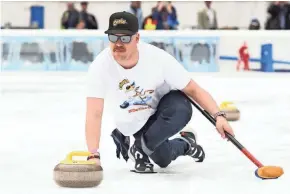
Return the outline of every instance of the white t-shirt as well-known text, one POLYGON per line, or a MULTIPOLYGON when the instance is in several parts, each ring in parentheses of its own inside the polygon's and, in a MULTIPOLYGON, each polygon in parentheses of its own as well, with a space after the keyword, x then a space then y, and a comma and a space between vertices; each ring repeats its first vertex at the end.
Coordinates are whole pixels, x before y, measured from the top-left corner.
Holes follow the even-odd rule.
POLYGON ((177 89, 182 90, 190 81, 190 75, 184 68, 175 58, 165 51, 154 46, 140 41, 138 44, 139 58, 137 65, 130 69, 125 69, 116 62, 112 56, 110 48, 106 48, 100 53, 89 67, 88 76, 88 90, 87 97, 105 98, 105 96, 112 100, 108 103, 114 107, 115 121, 117 127, 121 133, 127 136, 132 135, 141 129, 149 118, 150 116, 154 114, 160 99, 171 90, 177 89))

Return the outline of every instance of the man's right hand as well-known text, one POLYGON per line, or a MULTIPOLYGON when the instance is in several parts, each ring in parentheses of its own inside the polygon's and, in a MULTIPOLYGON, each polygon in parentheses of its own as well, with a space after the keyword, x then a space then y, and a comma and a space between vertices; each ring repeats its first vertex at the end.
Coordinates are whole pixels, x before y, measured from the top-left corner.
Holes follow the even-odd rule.
POLYGON ((89 161, 93 161, 96 162, 96 165, 101 166, 101 164, 100 159, 92 158, 94 159, 90 159, 89 161))
POLYGON ((88 161, 91 161, 96 162, 97 165, 101 166, 100 158, 100 154, 98 153, 94 153, 96 154, 92 154, 88 157, 88 161))

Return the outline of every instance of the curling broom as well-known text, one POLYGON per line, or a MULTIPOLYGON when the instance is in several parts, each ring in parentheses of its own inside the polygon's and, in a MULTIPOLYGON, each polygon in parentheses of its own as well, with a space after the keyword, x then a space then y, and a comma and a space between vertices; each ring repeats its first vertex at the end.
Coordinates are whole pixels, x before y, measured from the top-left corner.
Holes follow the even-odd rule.
MULTIPOLYGON (((265 179, 276 179, 283 175, 284 173, 283 168, 278 166, 265 166, 254 157, 238 140, 233 136, 226 131, 225 130, 225 134, 229 141, 231 141, 243 154, 255 164, 258 168, 255 172, 255 174, 258 178, 265 179)), ((191 99, 185 94, 182 92, 185 97, 205 116, 214 126, 216 125, 216 121, 208 112, 204 110, 191 99)))

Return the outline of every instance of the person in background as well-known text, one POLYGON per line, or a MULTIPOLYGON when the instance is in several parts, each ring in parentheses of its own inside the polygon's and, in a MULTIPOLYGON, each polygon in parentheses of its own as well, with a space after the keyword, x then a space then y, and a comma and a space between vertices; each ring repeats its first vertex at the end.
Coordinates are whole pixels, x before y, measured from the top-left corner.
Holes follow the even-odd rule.
POLYGON ((267 11, 270 15, 270 16, 267 20, 265 25, 265 29, 270 30, 289 30, 290 28, 290 5, 288 2, 282 1, 275 1, 274 3, 270 4, 270 5, 267 11))
POLYGON ((79 23, 79 13, 75 8, 73 3, 72 2, 68 2, 67 5, 67 10, 63 13, 61 21, 61 28, 64 29, 74 29, 78 27, 79 23))
POLYGON ((142 29, 147 30, 156 30, 157 25, 157 21, 153 19, 152 15, 154 11, 154 7, 153 9, 152 7, 151 12, 149 15, 144 18, 142 26, 142 29))
POLYGON ((98 24, 96 19, 94 15, 87 12, 88 4, 88 2, 81 2, 81 9, 82 9, 80 13, 80 23, 82 23, 81 25, 83 29, 98 29, 98 24))
POLYGON ((242 46, 239 49, 239 57, 238 62, 236 66, 236 70, 239 71, 240 71, 240 66, 242 62, 244 66, 243 70, 245 71, 249 71, 250 70, 249 65, 250 55, 248 50, 248 46, 246 42, 244 42, 242 46))
POLYGON ((142 29, 143 19, 143 13, 141 7, 141 1, 131 1, 130 7, 128 11, 126 11, 136 16, 138 20, 139 28, 140 29, 142 29))
POLYGON ((177 13, 175 8, 170 1, 158 1, 157 5, 154 9, 152 15, 153 20, 157 21, 156 31, 157 30, 175 30, 179 24, 178 20, 177 19, 177 13))
POLYGON ((210 1, 205 1, 206 8, 198 12, 197 16, 198 20, 198 28, 201 29, 217 29, 218 27, 217 16, 216 12, 211 6, 212 2, 210 1))
POLYGON ((251 30, 259 30, 260 28, 260 23, 258 19, 257 18, 253 18, 250 23, 248 29, 251 30))

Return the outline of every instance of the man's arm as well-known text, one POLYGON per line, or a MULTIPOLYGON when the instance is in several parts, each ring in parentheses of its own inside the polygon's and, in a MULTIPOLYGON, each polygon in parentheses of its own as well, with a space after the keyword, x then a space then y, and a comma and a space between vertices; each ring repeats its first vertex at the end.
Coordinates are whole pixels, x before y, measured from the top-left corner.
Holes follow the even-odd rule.
POLYGON ((85 125, 86 133, 86 138, 87 146, 89 151, 94 152, 99 149, 100 140, 101 134, 101 126, 103 111, 104 104, 104 100, 101 98, 94 98, 88 97, 87 100, 86 122, 86 127, 85 125))
MULTIPOLYGON (((212 115, 214 115, 220 111, 218 106, 217 104, 210 94, 202 88, 195 82, 191 79, 189 83, 187 85, 182 91, 187 95, 194 99, 200 106, 212 115)), ((216 128, 221 135, 222 138, 226 138, 224 130, 225 131, 226 131, 232 135, 234 136, 234 133, 231 127, 223 116, 217 116, 216 119, 217 120, 216 124, 216 128)))
POLYGON ((166 82, 172 87, 183 91, 187 95, 197 102, 200 106, 212 115, 216 117, 216 127, 219 133, 221 134, 222 138, 225 138, 225 131, 229 132, 230 134, 234 135, 233 131, 227 121, 223 116, 214 115, 220 111, 217 104, 209 93, 199 86, 196 82, 192 80, 190 74, 183 68, 181 64, 179 64, 177 60, 168 54, 164 57, 165 61, 163 68, 164 76, 166 82))
POLYGON ((168 54, 167 55, 163 57, 166 58, 166 62, 163 67, 164 76, 165 80, 172 88, 177 88, 175 89, 181 90, 187 95, 197 102, 200 106, 213 115, 218 112, 219 112, 219 108, 209 93, 202 88, 192 79, 191 78, 190 74, 185 69, 174 57, 168 54))
POLYGON ((100 145, 101 129, 101 125, 104 106, 105 93, 106 81, 104 76, 106 70, 104 70, 104 54, 100 53, 89 67, 87 78, 86 111, 85 136, 86 136, 87 149, 93 154, 96 154, 96 152, 99 152, 100 145))
POLYGON ((218 106, 217 104, 210 94, 202 88, 194 81, 191 79, 189 83, 187 85, 183 90, 184 93, 189 96, 194 100, 203 108, 212 115, 213 115, 219 111, 220 111, 218 106))

